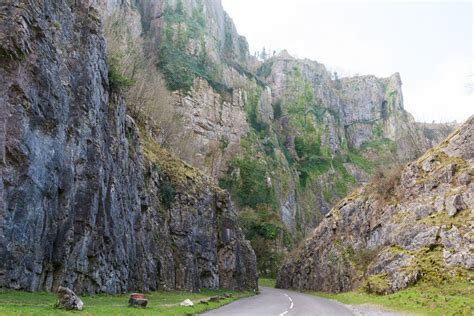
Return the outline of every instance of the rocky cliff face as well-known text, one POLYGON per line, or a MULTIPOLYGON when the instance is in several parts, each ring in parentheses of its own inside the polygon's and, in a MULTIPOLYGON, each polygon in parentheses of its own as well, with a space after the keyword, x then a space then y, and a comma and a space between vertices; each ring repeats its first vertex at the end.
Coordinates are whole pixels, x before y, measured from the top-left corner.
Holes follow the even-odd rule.
POLYGON ((474 269, 474 258, 472 252, 472 222, 474 214, 474 185, 472 181, 474 174, 474 117, 472 117, 443 142, 397 172, 381 174, 372 182, 356 191, 336 205, 315 230, 286 261, 279 272, 277 287, 337 292, 351 290, 364 284, 368 291, 381 294, 394 292, 420 281, 432 282, 436 285, 453 278, 469 278, 468 271, 474 269))
MULTIPOLYGON (((273 105, 278 105, 280 113, 279 118, 274 121, 274 129, 278 139, 290 156, 289 162, 296 171, 297 177, 291 176, 299 194, 299 199, 288 211, 294 219, 302 216, 303 231, 308 232, 319 220, 317 213, 326 213, 338 198, 342 198, 350 189, 367 181, 378 167, 385 167, 415 158, 431 146, 418 129, 412 116, 403 108, 402 83, 398 73, 388 78, 377 78, 373 76, 361 76, 349 78, 333 78, 323 65, 313 61, 295 59, 284 51, 265 62, 259 69, 259 73, 271 89, 273 105)), ((288 205, 295 195, 290 193, 282 205, 288 205)))
MULTIPOLYGON (((134 290, 176 289, 196 290, 202 287, 247 289, 256 288, 256 265, 254 252, 236 224, 234 208, 228 194, 215 186, 212 180, 163 150, 143 128, 139 129, 127 112, 123 99, 118 92, 117 74, 107 67, 103 24, 99 7, 84 1, 60 1, 44 0, 35 2, 11 1, 0 5, 0 114, 0 162, 1 166, 0 197, 0 286, 28 290, 53 290, 61 285, 71 287, 76 291, 94 293, 101 292, 116 293, 134 290)), ((108 9, 117 5, 109 2, 108 9)))
MULTIPOLYGON (((376 170, 416 158, 431 145, 403 106, 402 83, 398 73, 386 78, 363 76, 337 79, 319 62, 294 58, 284 51, 264 61, 249 55, 247 41, 238 34, 232 20, 224 11, 220 1, 185 1, 177 0, 155 1, 103 1, 102 9, 106 18, 108 51, 121 73, 137 82, 125 93, 130 114, 162 144, 188 163, 209 175, 230 191, 241 212, 242 222, 247 223, 246 234, 272 242, 259 248, 281 250, 291 248, 294 241, 299 240, 313 229, 337 201, 357 186, 368 181, 376 170), (267 225, 271 217, 271 234, 261 236, 267 225)), ((259 247, 254 239, 254 247, 259 247)))

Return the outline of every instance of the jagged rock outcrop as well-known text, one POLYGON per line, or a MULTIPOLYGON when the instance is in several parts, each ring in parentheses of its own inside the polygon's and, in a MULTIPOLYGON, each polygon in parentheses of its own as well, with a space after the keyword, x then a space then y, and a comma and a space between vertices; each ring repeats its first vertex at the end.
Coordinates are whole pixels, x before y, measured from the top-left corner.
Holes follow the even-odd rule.
POLYGON ((368 291, 382 294, 394 292, 422 280, 439 284, 451 278, 468 278, 468 270, 474 269, 474 257, 472 253, 472 237, 474 213, 474 117, 472 117, 442 143, 426 152, 423 156, 391 175, 381 173, 373 182, 354 192, 339 203, 315 230, 284 263, 277 278, 277 287, 337 292, 350 290, 365 284, 368 291))
POLYGON ((234 207, 228 193, 218 188, 211 179, 161 149, 150 136, 127 115, 124 100, 109 81, 101 12, 92 1, 10 1, 0 5, 0 166, 0 287, 30 290, 54 290, 64 285, 80 293, 117 293, 134 290, 145 291, 160 289, 196 290, 203 287, 245 289, 256 288, 256 265, 254 252, 236 224, 234 207))

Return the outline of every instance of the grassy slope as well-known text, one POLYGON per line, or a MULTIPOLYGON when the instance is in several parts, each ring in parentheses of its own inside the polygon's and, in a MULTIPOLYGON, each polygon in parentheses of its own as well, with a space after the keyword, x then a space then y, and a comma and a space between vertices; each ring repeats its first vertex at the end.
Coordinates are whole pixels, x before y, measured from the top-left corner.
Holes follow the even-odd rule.
POLYGON ((420 315, 474 315, 474 286, 468 282, 455 282, 436 287, 424 284, 420 284, 392 294, 386 295, 374 295, 368 294, 362 291, 357 291, 337 294, 333 294, 318 292, 312 294, 327 298, 335 299, 345 304, 371 304, 384 306, 396 310, 410 312, 420 315))
POLYGON ((53 307, 56 301, 56 295, 52 293, 39 292, 33 293, 8 290, 0 290, 0 315, 71 315, 75 314, 86 315, 159 315, 178 316, 199 313, 222 306, 240 298, 253 295, 249 292, 224 291, 222 290, 217 291, 203 290, 199 293, 175 292, 153 292, 146 295, 148 302, 148 307, 145 309, 128 307, 128 295, 105 295, 85 296, 81 297, 85 305, 83 312, 70 312, 56 309, 53 307), (225 292, 234 294, 232 298, 213 303, 207 305, 196 303, 197 300, 216 295, 223 295, 225 292), (195 306, 191 307, 173 306, 167 306, 167 304, 177 304, 188 298, 195 302, 195 306))

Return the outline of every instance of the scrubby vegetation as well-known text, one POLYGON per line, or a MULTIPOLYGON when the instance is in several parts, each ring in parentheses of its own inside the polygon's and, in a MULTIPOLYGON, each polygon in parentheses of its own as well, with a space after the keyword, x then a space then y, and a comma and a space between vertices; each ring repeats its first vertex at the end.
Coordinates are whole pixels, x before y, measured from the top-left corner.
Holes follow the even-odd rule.
POLYGON ((187 91, 191 88, 196 77, 201 77, 207 80, 212 87, 217 91, 224 91, 229 89, 220 81, 220 72, 215 63, 210 60, 205 47, 204 36, 206 29, 206 21, 204 17, 202 4, 189 15, 184 9, 182 1, 178 0, 174 8, 168 4, 164 11, 165 28, 163 37, 159 51, 159 58, 158 67, 162 72, 170 90, 182 90, 187 91), (188 48, 191 41, 195 43, 199 43, 199 48, 197 52, 190 52, 188 48))
POLYGON ((170 208, 173 201, 174 201, 176 193, 176 190, 172 183, 164 177, 160 187, 160 199, 164 206, 168 208, 170 208))
MULTIPOLYGON (((207 52, 205 36, 207 31, 202 2, 198 2, 197 7, 190 13, 185 11, 182 0, 178 0, 174 7, 167 3, 163 15, 165 21, 164 34, 159 49, 159 61, 156 65, 165 78, 168 89, 173 90, 189 91, 193 85, 195 78, 199 77, 205 79, 216 92, 223 94, 232 93, 232 89, 222 80, 222 65, 211 59, 207 52)), ((256 77, 238 64, 245 61, 248 48, 245 38, 241 37, 234 39, 231 19, 226 14, 224 18, 225 34, 224 44, 221 52, 222 64, 227 64, 250 79, 256 77), (238 43, 238 47, 234 48, 234 40, 238 43)))
MULTIPOLYGON (((148 44, 146 37, 135 37, 127 26, 127 23, 123 23, 124 16, 118 12, 112 15, 106 20, 105 29, 107 41, 107 49, 109 72, 109 80, 112 91, 119 90, 125 98, 128 113, 140 127, 144 127, 155 136, 155 140, 161 145, 176 154, 182 154, 189 151, 188 143, 190 131, 182 128, 184 121, 183 116, 174 107, 176 100, 168 89, 162 75, 156 67, 157 61, 158 48, 148 44), (144 46, 148 47, 149 51, 145 52, 144 46)), ((142 22, 146 24, 146 20, 144 17, 142 22)))
POLYGON ((335 199, 344 197, 355 183, 354 179, 349 173, 345 167, 343 162, 352 162, 359 166, 363 166, 362 170, 371 169, 370 162, 360 155, 346 147, 346 154, 342 151, 332 152, 328 144, 323 144, 323 139, 326 135, 328 123, 324 120, 329 116, 332 120, 339 121, 339 115, 323 105, 321 100, 317 99, 314 94, 312 86, 304 80, 300 71, 297 67, 290 71, 287 85, 289 88, 287 94, 284 98, 284 102, 291 127, 298 131, 297 135, 294 139, 294 145, 297 156, 295 158, 295 167, 299 176, 299 184, 301 190, 305 190, 308 184, 313 182, 320 176, 324 174, 330 174, 335 181, 331 181, 332 186, 324 190, 324 199, 328 202, 335 199))
POLYGON ((116 92, 120 92, 130 87, 134 84, 134 80, 127 77, 120 72, 118 65, 119 62, 117 57, 109 56, 108 61, 108 75, 110 90, 116 92))
POLYGON ((400 182, 403 166, 401 165, 395 165, 390 168, 386 169, 380 168, 376 170, 371 181, 371 183, 379 197, 384 200, 387 200, 393 197, 393 194, 396 187, 400 182))
POLYGON ((364 288, 367 293, 380 294, 385 294, 389 293, 390 288, 390 284, 388 280, 388 277, 386 273, 381 274, 373 275, 372 275, 368 277, 364 288))
POLYGON ((274 278, 283 259, 283 247, 287 247, 291 246, 291 238, 281 221, 279 215, 269 207, 265 205, 259 205, 254 209, 247 208, 240 212, 239 217, 239 224, 242 228, 247 239, 249 239, 257 256, 257 268, 261 276, 274 278))
POLYGON ((274 157, 268 156, 256 133, 251 133, 241 140, 242 155, 234 158, 229 162, 229 166, 226 173, 220 180, 220 186, 229 190, 241 209, 238 215, 239 219, 239 224, 242 228, 246 237, 250 241, 257 256, 257 267, 261 276, 274 276, 282 260, 285 247, 289 247, 292 242, 290 235, 280 219, 279 208, 274 187, 271 181, 271 170, 276 162, 274 157))
POLYGON ((274 208, 277 202, 274 189, 269 182, 270 177, 267 162, 264 158, 261 151, 255 145, 258 137, 254 134, 249 134, 247 137, 242 139, 241 142, 243 153, 242 155, 231 160, 226 174, 220 179, 220 185, 232 192, 238 203, 242 208, 245 207, 255 208, 259 205, 267 205, 274 208))
POLYGON ((259 136, 263 138, 268 132, 269 127, 267 123, 263 122, 259 116, 258 111, 259 100, 261 96, 262 92, 261 88, 257 86, 257 87, 253 89, 248 92, 245 104, 245 108, 247 120, 250 125, 253 129, 259 136))

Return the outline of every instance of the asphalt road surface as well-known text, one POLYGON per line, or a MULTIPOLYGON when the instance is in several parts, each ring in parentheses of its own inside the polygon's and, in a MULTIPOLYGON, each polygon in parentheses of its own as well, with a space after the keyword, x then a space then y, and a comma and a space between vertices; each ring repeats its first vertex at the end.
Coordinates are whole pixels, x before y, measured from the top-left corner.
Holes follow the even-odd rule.
POLYGON ((283 290, 263 287, 260 287, 261 294, 239 300, 212 311, 202 314, 208 316, 227 316, 231 315, 236 316, 329 316, 353 316, 354 314, 342 304, 331 300, 287 290, 283 290))

